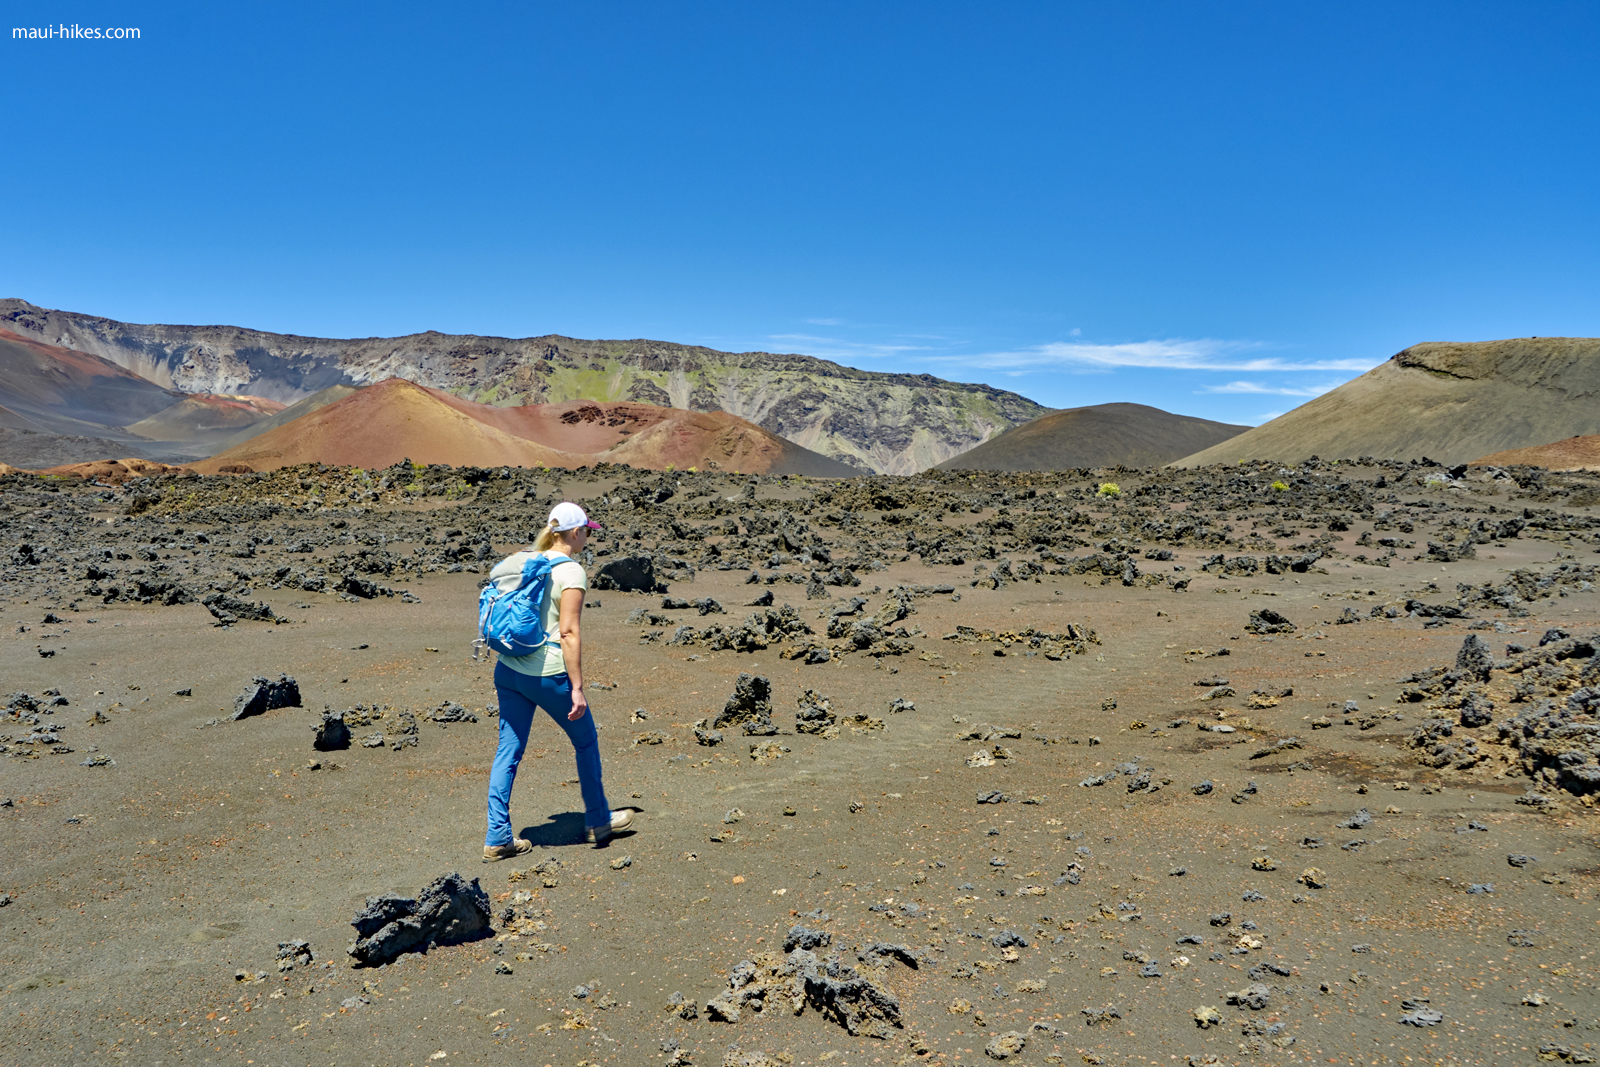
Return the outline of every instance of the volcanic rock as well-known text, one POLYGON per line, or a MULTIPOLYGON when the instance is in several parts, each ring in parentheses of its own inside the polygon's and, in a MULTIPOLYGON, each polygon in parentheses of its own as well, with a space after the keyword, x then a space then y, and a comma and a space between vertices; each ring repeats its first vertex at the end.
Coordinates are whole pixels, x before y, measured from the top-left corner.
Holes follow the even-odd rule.
POLYGON ((1245 628, 1247 632, 1259 634, 1293 633, 1296 629, 1295 625, 1274 609, 1264 608, 1250 612, 1250 619, 1245 628))
POLYGON ((598 590, 617 590, 627 592, 664 593, 668 587, 656 578, 652 557, 639 555, 610 560, 600 566, 591 581, 591 588, 598 590))
POLYGON ((798 733, 815 734, 829 738, 838 737, 837 717, 834 713, 830 699, 807 688, 797 700, 796 729, 798 733))
POLYGON ((336 714, 329 710, 324 710, 320 721, 311 725, 314 734, 313 747, 320 751, 329 751, 349 749, 351 741, 350 731, 341 715, 336 714))
POLYGON ((1022 1053, 1026 1047, 1027 1039, 1025 1035, 1020 1032, 1012 1030, 997 1035, 989 1041, 984 1050, 986 1056, 996 1060, 1005 1060, 1022 1053))
POLYGON ((1488 681, 1494 662, 1494 658, 1489 648, 1480 636, 1473 634, 1466 638, 1457 654, 1455 664, 1457 670, 1480 682, 1488 681))
POLYGON ((301 695, 297 681, 285 674, 280 674, 276 681, 263 677, 256 677, 250 686, 236 698, 232 720, 238 720, 280 708, 301 706, 301 695))
POLYGON ((741 672, 736 680, 734 692, 727 701, 724 708, 711 725, 716 730, 740 726, 747 735, 764 735, 776 733, 776 727, 771 720, 771 682, 766 678, 741 672))
POLYGON ((392 961, 407 952, 425 952, 434 946, 454 944, 489 936, 491 912, 489 898, 474 878, 469 884, 458 872, 451 872, 424 886, 416 899, 390 895, 368 898, 365 908, 351 921, 359 936, 349 946, 349 953, 360 965, 375 966, 392 961))

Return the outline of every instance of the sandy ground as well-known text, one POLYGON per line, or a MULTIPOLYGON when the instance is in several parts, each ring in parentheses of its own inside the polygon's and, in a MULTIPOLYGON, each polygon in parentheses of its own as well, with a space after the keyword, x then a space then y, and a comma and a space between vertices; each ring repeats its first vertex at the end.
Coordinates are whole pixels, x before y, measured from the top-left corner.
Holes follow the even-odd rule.
MULTIPOLYGON (((3 689, 66 696, 54 716, 72 753, 0 760, 0 893, 0 1060, 17 1065, 79 1063, 306 1065, 463 1063, 608 1064, 729 1063, 982 1063, 997 1034, 1027 1037, 1008 1063, 1535 1063, 1541 1054, 1581 1063, 1597 1044, 1595 884, 1600 865, 1594 809, 1563 793, 1546 809, 1515 803, 1532 784, 1502 752, 1469 773, 1419 767, 1405 738, 1429 712, 1398 700, 1405 674, 1453 662, 1468 627, 1366 617, 1372 605, 1595 553, 1591 545, 1522 537, 1461 562, 1351 563, 1358 523, 1317 570, 1240 579, 1196 570, 1202 551, 1176 551, 1192 580, 1186 593, 1055 574, 994 590, 970 587, 972 568, 897 563, 839 596, 945 581, 961 592, 915 600, 916 653, 803 666, 777 656, 646 644, 625 616, 660 596, 595 591, 584 617, 587 662, 612 805, 637 808, 636 832, 597 849, 577 843, 581 821, 571 751, 553 724, 540 723, 513 795, 513 823, 539 846, 527 860, 481 863, 484 789, 496 738, 490 666, 469 659, 478 575, 430 573, 409 584, 422 603, 257 590, 291 624, 218 627, 204 607, 4 602, 3 689), (920 966, 892 962, 879 978, 900 1000, 902 1026, 856 1037, 814 1010, 746 1009, 734 1024, 668 1011, 671 993, 704 1006, 740 961, 774 950, 794 923, 827 930, 845 961, 871 941, 908 945, 920 966), (525 890, 523 928, 362 970, 346 957, 351 918, 374 893, 410 893, 452 869, 479 880, 499 911, 525 890), (419 746, 314 753, 309 727, 321 709, 376 704, 421 712, 448 699, 479 713, 478 724, 422 724, 419 746), (691 724, 720 710, 740 671, 770 677, 783 757, 762 764, 734 731, 715 749, 696 745, 691 724), (1100 643, 1060 661, 940 638, 957 627, 1060 630, 1091 626, 1100 643), (827 738, 793 733, 795 700, 808 688, 884 724, 827 738), (305 705, 229 723, 233 699, 254 674, 297 678, 305 705), (959 739, 979 722, 1016 727, 993 766, 966 765, 985 742, 959 739), (1079 784, 1131 760, 1152 772, 1155 792, 1079 784), (1299 626, 1271 638, 1244 633, 1250 611, 1266 606, 1299 626), (315 962, 278 973, 278 944, 308 940, 315 962), (1259 1009, 1227 1002, 1255 980, 1269 991, 1259 1009), (1203 702, 1203 679, 1225 679, 1237 695, 1203 702), (1251 690, 1291 688, 1267 708, 1246 706, 1251 690), (512 876, 550 858, 562 861, 554 878, 512 876), (1336 827, 1363 807, 1375 818, 1358 831, 1336 827), (1420 1007, 1443 1015, 1435 1025, 1402 1025, 1420 1007), (1251 757, 1289 736, 1303 746, 1251 757), (1027 946, 996 947, 1006 929, 1027 946), (1347 605, 1364 621, 1335 625, 1347 605)), ((1528 618, 1484 611, 1494 655, 1555 625, 1586 635, 1600 623, 1600 594, 1591 589, 1532 602, 1528 618)), ((718 598, 734 618, 757 591, 740 572, 705 570, 673 595, 718 598)), ((821 632, 828 603, 781 584, 774 592, 821 632)))

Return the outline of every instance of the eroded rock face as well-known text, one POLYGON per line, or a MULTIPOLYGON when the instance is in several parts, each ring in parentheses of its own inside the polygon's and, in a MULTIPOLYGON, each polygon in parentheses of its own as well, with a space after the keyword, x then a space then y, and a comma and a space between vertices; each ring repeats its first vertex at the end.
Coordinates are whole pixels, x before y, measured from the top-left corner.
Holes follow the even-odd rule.
POLYGON ((1524 338, 1484 342, 1424 342, 1409 347, 1392 357, 1400 367, 1417 368, 1461 380, 1490 379, 1517 384, 1548 388, 1550 377, 1571 374, 1592 358, 1597 345, 1591 338, 1524 338))
POLYGON ((361 964, 371 966, 387 963, 407 952, 424 952, 436 945, 456 944, 486 936, 490 930, 491 912, 488 896, 475 879, 468 882, 457 872, 450 872, 424 887, 415 899, 389 895, 368 898, 365 908, 351 920, 359 935, 348 947, 349 954, 361 964))
POLYGON ((281 673, 276 681, 263 677, 256 677, 250 686, 236 698, 232 719, 237 720, 280 708, 301 706, 301 695, 296 679, 281 673))

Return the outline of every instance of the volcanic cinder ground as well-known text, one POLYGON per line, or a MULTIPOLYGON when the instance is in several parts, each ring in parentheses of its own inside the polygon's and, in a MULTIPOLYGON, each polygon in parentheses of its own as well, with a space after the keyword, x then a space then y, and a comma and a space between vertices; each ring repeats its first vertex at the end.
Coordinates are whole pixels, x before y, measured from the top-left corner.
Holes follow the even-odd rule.
POLYGON ((4 686, 11 708, 0 728, 0 1059, 9 1064, 832 1063, 1472 1063, 1590 1062, 1596 1041, 1596 743, 1596 475, 1317 463, 1307 465, 817 480, 642 472, 289 468, 269 475, 146 478, 118 488, 16 475, 2 478, 4 686), (496 735, 490 665, 470 659, 478 582, 563 497, 583 501, 607 527, 591 567, 648 554, 669 598, 716 600, 723 612, 663 607, 663 594, 593 589, 584 615, 586 660, 612 804, 637 808, 637 833, 585 847, 571 751, 553 724, 539 723, 513 797, 513 823, 538 845, 526 859, 482 864, 483 797, 496 735), (369 896, 416 891, 452 870, 481 883, 496 914, 488 935, 370 969, 351 966, 352 919, 369 896), (729 990, 747 959, 772 976, 795 924, 832 937, 813 951, 887 998, 851 1032, 815 1002, 795 1014, 780 979, 729 990), (742 672, 770 679, 776 734, 697 744, 695 722, 717 717, 742 672), (304 704, 230 722, 234 699, 254 678, 295 677, 304 704), (315 752, 310 728, 326 706, 356 724, 348 751, 315 752), (807 689, 831 702, 833 730, 796 733, 796 706, 807 689), (479 717, 440 726, 427 716, 450 701, 479 717), (312 952, 280 973, 278 947, 297 938, 312 952))

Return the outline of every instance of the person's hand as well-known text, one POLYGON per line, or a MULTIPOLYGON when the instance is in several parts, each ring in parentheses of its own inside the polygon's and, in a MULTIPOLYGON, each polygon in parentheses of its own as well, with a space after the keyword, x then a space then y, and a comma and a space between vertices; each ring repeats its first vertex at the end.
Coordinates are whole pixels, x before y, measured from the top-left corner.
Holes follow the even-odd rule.
POLYGON ((588 711, 588 701, 581 688, 574 688, 571 693, 572 708, 568 715, 570 721, 580 720, 588 711))

